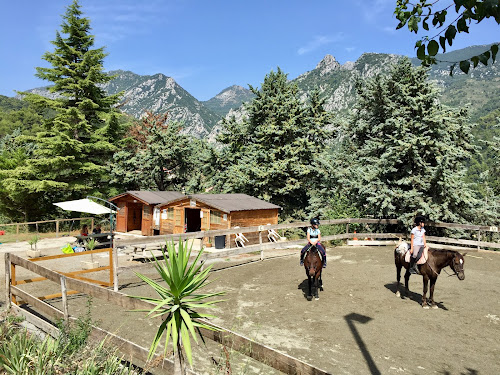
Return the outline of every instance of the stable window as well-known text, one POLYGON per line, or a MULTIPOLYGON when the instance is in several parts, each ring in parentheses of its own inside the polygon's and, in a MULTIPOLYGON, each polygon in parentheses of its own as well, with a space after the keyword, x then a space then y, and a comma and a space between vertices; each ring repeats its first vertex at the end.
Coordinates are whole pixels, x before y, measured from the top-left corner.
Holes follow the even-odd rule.
POLYGON ((213 224, 219 224, 221 223, 222 213, 218 211, 211 211, 210 216, 210 223, 213 224))
POLYGON ((167 209, 167 219, 174 219, 174 208, 172 207, 167 209))

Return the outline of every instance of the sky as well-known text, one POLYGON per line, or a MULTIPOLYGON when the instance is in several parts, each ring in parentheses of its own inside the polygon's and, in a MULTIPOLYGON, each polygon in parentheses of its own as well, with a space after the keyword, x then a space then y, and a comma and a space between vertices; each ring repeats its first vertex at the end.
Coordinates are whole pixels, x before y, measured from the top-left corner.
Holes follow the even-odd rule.
MULTIPOLYGON (((388 53, 415 56, 414 44, 423 34, 411 34, 406 28, 395 31, 397 21, 393 14, 396 0, 314 0, 310 1, 254 0, 80 0, 84 16, 90 19, 96 47, 104 47, 108 55, 103 62, 105 71, 121 69, 144 75, 162 73, 171 77, 198 100, 208 100, 232 85, 259 87, 268 73, 280 67, 292 79, 312 69, 329 53, 341 63, 357 60, 364 52, 388 53)), ((50 67, 41 55, 53 51, 56 32, 61 30, 62 17, 72 0, 1 0, 0 23, 0 95, 15 96, 16 92, 51 84, 35 77, 36 67, 50 67)), ((488 19, 470 28, 471 34, 459 34, 450 50, 499 41, 499 26, 492 20, 488 19)))

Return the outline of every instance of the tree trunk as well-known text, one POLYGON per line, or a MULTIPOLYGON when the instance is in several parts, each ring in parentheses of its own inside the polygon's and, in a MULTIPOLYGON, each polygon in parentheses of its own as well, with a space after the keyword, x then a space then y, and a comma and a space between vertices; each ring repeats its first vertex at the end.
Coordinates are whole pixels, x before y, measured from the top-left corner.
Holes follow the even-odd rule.
POLYGON ((182 352, 182 346, 181 339, 179 336, 179 339, 177 347, 177 351, 174 355, 174 374, 172 375, 186 375, 186 371, 185 362, 182 352))

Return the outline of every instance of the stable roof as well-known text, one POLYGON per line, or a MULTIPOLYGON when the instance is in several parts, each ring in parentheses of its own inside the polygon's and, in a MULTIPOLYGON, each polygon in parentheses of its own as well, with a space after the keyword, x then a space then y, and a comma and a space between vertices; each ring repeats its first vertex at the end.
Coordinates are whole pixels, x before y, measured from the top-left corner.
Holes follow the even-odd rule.
POLYGON ((128 191, 118 195, 109 199, 110 202, 126 195, 130 195, 144 203, 154 205, 160 204, 172 201, 180 198, 184 198, 186 196, 180 192, 172 191, 128 191))
POLYGON ((194 194, 183 196, 168 202, 162 202, 161 205, 170 204, 185 199, 193 199, 201 202, 207 205, 218 209, 221 211, 228 213, 238 211, 262 210, 267 209, 281 209, 281 207, 257 198, 245 194, 241 194, 194 194))

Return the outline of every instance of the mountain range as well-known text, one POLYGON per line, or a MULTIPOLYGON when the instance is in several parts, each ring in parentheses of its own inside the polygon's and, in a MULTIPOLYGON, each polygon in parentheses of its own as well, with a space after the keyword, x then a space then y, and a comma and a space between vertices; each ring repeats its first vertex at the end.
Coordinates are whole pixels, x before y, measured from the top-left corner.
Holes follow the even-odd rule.
MULTIPOLYGON (((184 131, 197 137, 206 137, 213 140, 220 127, 220 120, 229 114, 239 116, 243 115, 242 104, 252 99, 254 95, 250 90, 236 85, 227 88, 208 101, 199 101, 185 90, 172 78, 160 73, 154 75, 142 76, 129 71, 117 70, 108 73, 116 77, 103 87, 109 94, 124 92, 121 110, 139 119, 147 111, 158 113, 168 112, 171 120, 181 121, 185 124, 184 131)), ((392 64, 403 56, 398 55, 375 53, 365 53, 354 62, 347 62, 342 65, 331 55, 327 55, 310 71, 306 72, 291 81, 298 83, 300 96, 305 97, 313 88, 318 88, 321 94, 326 100, 326 109, 336 112, 344 112, 354 104, 356 97, 354 82, 358 78, 365 79, 387 72, 392 64)), ((442 63, 432 66, 429 71, 429 78, 437 84, 441 91, 441 100, 443 104, 458 107, 469 106, 472 121, 493 111, 500 108, 500 62, 491 64, 491 58, 488 66, 480 65, 466 75, 455 69, 454 75, 450 77, 448 63, 442 63)), ((464 59, 486 50, 489 46, 474 46, 436 56, 440 61, 456 61, 464 59)), ((49 94, 45 87, 29 90, 44 95, 49 94)), ((414 65, 419 65, 420 61, 413 58, 414 65)))

